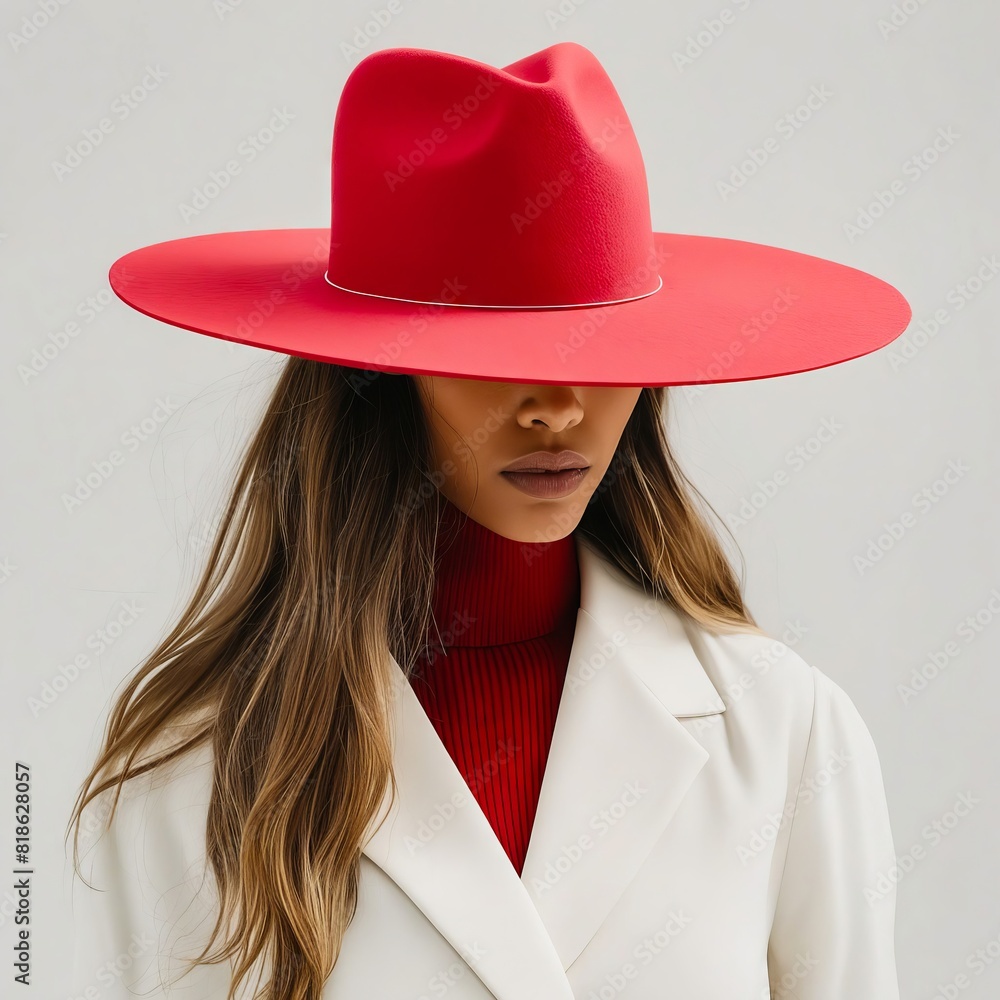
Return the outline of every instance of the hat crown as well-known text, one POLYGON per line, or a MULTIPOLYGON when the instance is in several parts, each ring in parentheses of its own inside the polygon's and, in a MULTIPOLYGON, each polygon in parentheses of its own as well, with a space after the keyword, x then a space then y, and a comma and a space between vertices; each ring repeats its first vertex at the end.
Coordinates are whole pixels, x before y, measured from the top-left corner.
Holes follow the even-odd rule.
POLYGON ((543 307, 620 301, 649 294, 659 287, 644 164, 632 127, 616 89, 593 53, 578 43, 561 42, 500 69, 457 55, 412 48, 386 49, 370 54, 355 67, 345 83, 335 120, 332 155, 330 281, 352 291, 423 302, 475 305, 543 307))

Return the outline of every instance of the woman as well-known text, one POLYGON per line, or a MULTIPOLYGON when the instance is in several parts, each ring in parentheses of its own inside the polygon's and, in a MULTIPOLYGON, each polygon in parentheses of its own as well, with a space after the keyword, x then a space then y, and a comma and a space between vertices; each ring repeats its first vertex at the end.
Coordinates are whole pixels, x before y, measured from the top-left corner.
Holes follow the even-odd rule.
POLYGON ((203 576, 180 620, 122 691, 71 819, 97 835, 87 875, 104 894, 80 886, 74 989, 109 996, 332 998, 445 996, 452 1000, 632 997, 898 998, 893 951, 892 839, 876 748, 854 705, 838 684, 755 626, 730 567, 665 439, 665 386, 701 381, 712 363, 730 380, 774 376, 836 363, 876 349, 903 332, 910 310, 892 286, 839 264, 756 244, 652 232, 642 160, 616 92, 591 52, 563 42, 501 69, 443 53, 391 48, 363 59, 346 82, 334 129, 332 228, 216 234, 143 247, 112 267, 112 287, 128 304, 170 324, 291 354, 239 471, 203 576), (787 312, 763 339, 742 331, 784 288, 787 312))

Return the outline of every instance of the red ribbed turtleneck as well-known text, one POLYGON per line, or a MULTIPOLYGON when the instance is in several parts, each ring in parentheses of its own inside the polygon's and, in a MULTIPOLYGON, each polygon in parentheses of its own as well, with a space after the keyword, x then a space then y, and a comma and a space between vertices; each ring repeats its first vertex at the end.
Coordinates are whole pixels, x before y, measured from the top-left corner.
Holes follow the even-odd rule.
POLYGON ((579 574, 573 534, 551 542, 519 542, 488 529, 444 499, 437 549, 434 612, 439 637, 432 638, 437 650, 419 661, 410 682, 413 690, 519 874, 523 866, 571 648, 579 600, 579 574))

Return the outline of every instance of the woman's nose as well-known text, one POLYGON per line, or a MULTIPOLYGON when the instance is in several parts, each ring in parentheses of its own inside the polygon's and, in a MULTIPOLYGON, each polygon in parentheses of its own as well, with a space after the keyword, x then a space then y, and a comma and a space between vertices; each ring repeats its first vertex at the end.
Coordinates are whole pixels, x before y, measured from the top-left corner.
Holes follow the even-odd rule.
POLYGON ((527 429, 541 423, 556 434, 579 423, 583 416, 584 410, 578 394, 573 386, 545 385, 532 387, 530 394, 525 395, 518 406, 516 413, 519 424, 527 429))

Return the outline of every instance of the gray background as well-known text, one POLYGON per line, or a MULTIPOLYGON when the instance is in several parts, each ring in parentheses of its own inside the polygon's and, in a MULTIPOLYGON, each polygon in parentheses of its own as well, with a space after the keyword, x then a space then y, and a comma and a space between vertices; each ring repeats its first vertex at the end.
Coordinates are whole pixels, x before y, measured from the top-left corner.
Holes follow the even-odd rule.
MULTIPOLYGON (((998 281, 986 281, 968 298, 957 292, 999 248, 996 4, 908 0, 897 7, 895 31, 879 28, 893 16, 893 2, 581 2, 559 21, 546 17, 556 4, 510 0, 488 4, 407 0, 360 54, 343 53, 377 4, 178 0, 159 5, 71 0, 25 41, 24 17, 45 21, 38 2, 10 0, 0 14, 4 134, 0 252, 4 474, 0 583, 4 652, 5 830, 12 831, 13 760, 29 761, 33 774, 34 980, 40 994, 64 997, 69 927, 63 884, 64 815, 115 688, 167 630, 188 592, 220 499, 220 486, 252 424, 281 357, 173 329, 128 309, 109 293, 107 270, 114 258, 140 245, 201 232, 327 225, 330 139, 337 99, 346 75, 364 52, 401 44, 461 53, 499 67, 567 38, 589 46, 611 74, 638 134, 649 177, 654 229, 739 238, 793 248, 868 270, 898 286, 913 306, 908 359, 895 365, 893 349, 820 371, 785 378, 673 392, 673 438, 689 473, 731 529, 745 561, 748 603, 766 629, 780 638, 794 622, 796 650, 839 682, 856 702, 879 748, 899 858, 923 854, 899 879, 897 951, 903 997, 924 1000, 964 973, 963 997, 994 998, 1000 985, 1000 877, 996 713, 1000 586, 996 457, 998 281), (89 499, 68 511, 62 497, 144 419, 152 430, 89 499), (184 221, 180 207, 232 157, 243 170, 197 217, 184 221), (771 135, 779 150, 728 199, 716 185, 771 135), (92 154, 59 178, 52 164, 105 116, 115 124, 92 154), (844 226, 897 178, 906 189, 870 228, 852 240, 844 226), (726 8, 732 22, 681 72, 672 55, 726 8), (276 107, 295 117, 251 163, 239 153, 241 141, 265 125, 276 107), (951 641, 957 654, 907 703, 897 688, 951 641), (857 566, 872 540, 909 511, 914 522, 875 564, 857 566), (80 330, 30 379, 18 372, 72 320, 80 330), (786 139, 775 123, 800 107, 815 86, 831 95, 786 139), (113 111, 118 94, 141 85, 151 66, 162 79, 124 119, 113 111), (954 140, 915 178, 903 166, 949 129, 954 140), (781 487, 741 519, 743 503, 780 471, 781 487), (125 626, 115 643, 98 656, 94 636, 116 620, 125 626), (964 793, 977 804, 957 821, 951 809, 964 793), (965 961, 986 948, 988 968, 976 975, 965 961), (825 443, 814 437, 825 420, 839 428, 825 443), (967 642, 961 622, 978 614, 980 623, 967 642), (51 688, 81 654, 85 667, 51 688), (913 500, 925 488, 935 497, 924 511, 913 500), (794 465, 789 454, 801 445, 810 460, 794 465)), ((0 890, 3 954, 13 943, 11 876, 0 890)))

